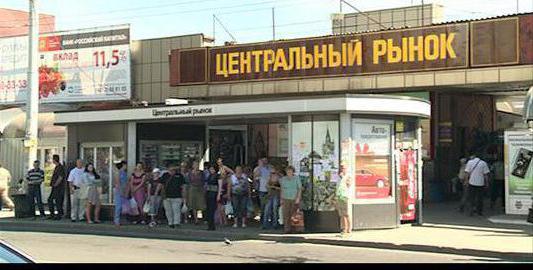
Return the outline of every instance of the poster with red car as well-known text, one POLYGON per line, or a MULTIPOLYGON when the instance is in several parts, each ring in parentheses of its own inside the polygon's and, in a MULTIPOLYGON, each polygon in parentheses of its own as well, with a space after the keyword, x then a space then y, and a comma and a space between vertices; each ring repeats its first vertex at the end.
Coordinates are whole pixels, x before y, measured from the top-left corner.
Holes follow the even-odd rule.
MULTIPOLYGON (((38 71, 39 83, 39 97, 41 103, 68 102, 86 102, 104 100, 122 100, 129 99, 131 94, 130 57, 130 37, 129 26, 114 26, 44 34, 39 37, 38 71)), ((0 39, 0 104, 18 104, 25 103, 28 89, 28 36, 20 36, 0 39)))
POLYGON ((400 191, 400 217, 401 221, 411 221, 415 220, 416 216, 417 184, 417 151, 410 149, 401 149, 399 152, 399 178, 398 183, 400 191))
POLYGON ((391 124, 376 122, 354 122, 353 138, 355 146, 355 184, 356 182, 355 195, 355 199, 386 199, 392 197, 391 168, 391 124))

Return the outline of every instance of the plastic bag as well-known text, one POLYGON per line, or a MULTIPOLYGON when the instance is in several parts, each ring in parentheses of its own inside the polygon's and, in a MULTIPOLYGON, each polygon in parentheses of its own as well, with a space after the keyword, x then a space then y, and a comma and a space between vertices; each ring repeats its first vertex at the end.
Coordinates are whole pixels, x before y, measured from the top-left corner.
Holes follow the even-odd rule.
POLYGON ((233 214, 233 207, 231 203, 232 202, 229 202, 225 204, 224 209, 226 215, 230 215, 233 214))
POLYGON ((278 224, 282 225, 284 224, 283 215, 283 210, 281 205, 278 209, 278 224))
POLYGON ((151 207, 151 202, 150 200, 146 202, 143 207, 143 213, 147 214, 150 213, 151 207))
POLYGON ((188 208, 186 204, 184 203, 181 208, 181 213, 183 214, 187 214, 189 209, 188 208))
POLYGON ((130 209, 130 204, 128 200, 124 198, 121 198, 121 207, 122 205, 121 213, 122 215, 126 215, 130 213, 131 212, 130 209))
POLYGON ((137 216, 135 215, 139 215, 138 207, 137 203, 134 198, 130 198, 132 199, 129 199, 130 209, 130 215, 137 216))

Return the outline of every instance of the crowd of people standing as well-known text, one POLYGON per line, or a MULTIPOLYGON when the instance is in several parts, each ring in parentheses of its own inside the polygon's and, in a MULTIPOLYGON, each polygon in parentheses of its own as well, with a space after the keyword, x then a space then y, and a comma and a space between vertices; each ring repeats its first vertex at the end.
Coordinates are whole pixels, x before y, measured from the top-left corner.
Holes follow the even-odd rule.
MULTIPOLYGON (((261 158, 255 168, 239 165, 232 168, 224 164, 223 159, 219 158, 213 163, 205 162, 201 171, 199 161, 186 162, 165 168, 146 168, 143 163, 137 163, 133 171, 128 175, 126 161, 121 161, 115 164, 117 169, 112 177, 114 213, 112 222, 117 226, 127 223, 155 226, 165 219, 169 227, 174 228, 178 227, 183 223, 201 224, 203 222, 207 223, 208 230, 215 230, 217 226, 247 227, 250 219, 259 216, 262 229, 278 229, 283 226, 285 232, 291 232, 291 218, 300 207, 302 192, 302 184, 291 166, 280 168, 270 165, 267 158, 261 158)), ((58 155, 53 155, 53 161, 55 166, 50 182, 51 192, 47 201, 50 214, 46 216, 42 201, 41 186, 44 181, 45 174, 38 160, 33 163, 33 168, 27 172, 28 193, 33 209, 38 208, 41 219, 62 219, 64 215, 64 198, 70 198, 70 218, 72 222, 101 223, 102 195, 102 179, 92 163, 85 163, 80 159, 76 160, 74 167, 68 171, 60 161, 58 155)))

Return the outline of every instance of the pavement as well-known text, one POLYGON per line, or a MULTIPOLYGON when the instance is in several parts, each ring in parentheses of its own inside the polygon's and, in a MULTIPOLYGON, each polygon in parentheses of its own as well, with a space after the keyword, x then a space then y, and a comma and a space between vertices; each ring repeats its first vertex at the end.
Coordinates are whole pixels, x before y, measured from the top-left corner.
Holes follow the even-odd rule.
POLYGON ((46 221, 27 219, 13 219, 13 212, 2 211, 0 217, 0 231, 25 231, 110 236, 178 240, 207 241, 220 241, 225 238, 233 240, 254 240, 273 241, 283 243, 303 243, 351 247, 385 249, 396 251, 410 251, 482 257, 518 261, 533 262, 533 225, 508 224, 494 223, 489 220, 491 216, 500 215, 497 211, 489 213, 487 217, 472 217, 456 212, 454 203, 428 204, 424 210, 424 222, 422 226, 403 225, 394 229, 366 230, 352 232, 350 236, 341 238, 337 233, 311 233, 286 235, 278 231, 263 231, 253 224, 247 228, 239 228, 223 227, 216 231, 205 231, 206 226, 184 224, 178 229, 171 229, 163 225, 152 228, 140 225, 127 225, 117 228, 110 223, 98 224, 72 223, 68 220, 56 221, 46 221))
POLYGON ((416 252, 369 248, 349 247, 302 243, 285 243, 272 241, 252 240, 232 241, 230 246, 221 241, 198 241, 155 239, 140 239, 128 237, 68 234, 33 232, 7 232, 3 231, 1 238, 30 256, 38 263, 174 263, 320 263, 471 263, 491 263, 512 262, 516 261, 474 256, 470 256, 424 252, 416 252))

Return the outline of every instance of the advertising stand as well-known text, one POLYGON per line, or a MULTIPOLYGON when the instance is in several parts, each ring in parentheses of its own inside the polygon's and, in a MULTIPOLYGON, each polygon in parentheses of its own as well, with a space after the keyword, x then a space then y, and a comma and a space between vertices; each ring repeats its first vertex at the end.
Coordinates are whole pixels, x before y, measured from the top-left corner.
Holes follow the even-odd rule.
POLYGON ((505 204, 506 214, 528 215, 528 209, 532 207, 533 185, 533 135, 527 130, 521 131, 505 131, 504 136, 505 174, 505 204))

